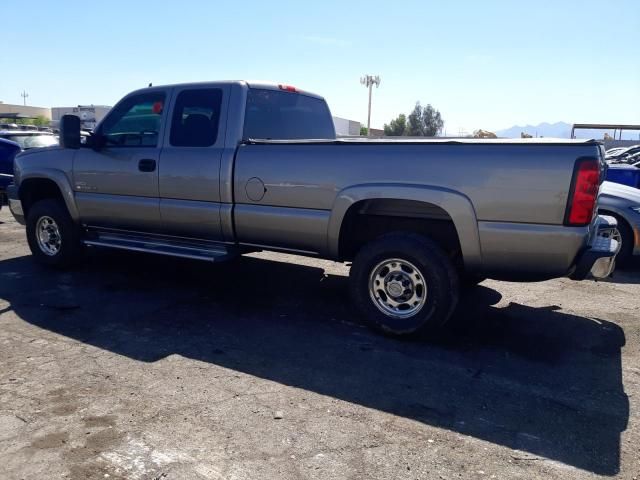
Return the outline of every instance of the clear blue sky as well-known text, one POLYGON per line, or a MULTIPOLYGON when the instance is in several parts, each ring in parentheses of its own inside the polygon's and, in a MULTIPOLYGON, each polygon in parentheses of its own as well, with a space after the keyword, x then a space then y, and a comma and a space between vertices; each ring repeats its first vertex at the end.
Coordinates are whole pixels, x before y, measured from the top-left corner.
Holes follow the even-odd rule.
POLYGON ((640 123, 640 5, 637 0, 595 1, 566 0, 506 1, 487 0, 364 2, 326 0, 309 3, 298 1, 228 2, 201 0, 165 1, 111 0, 107 2, 29 0, 25 2, 2 0, 4 52, 0 60, 0 101, 21 104, 20 91, 27 90, 29 104, 40 106, 64 106, 91 103, 113 105, 123 94, 152 82, 156 84, 219 79, 260 79, 288 83, 325 95, 335 115, 366 122, 367 91, 358 81, 365 72, 382 76, 382 84, 374 94, 372 125, 379 128, 399 113, 410 111, 416 100, 434 105, 442 113, 447 131, 506 128, 515 124, 536 124, 542 121, 640 123))

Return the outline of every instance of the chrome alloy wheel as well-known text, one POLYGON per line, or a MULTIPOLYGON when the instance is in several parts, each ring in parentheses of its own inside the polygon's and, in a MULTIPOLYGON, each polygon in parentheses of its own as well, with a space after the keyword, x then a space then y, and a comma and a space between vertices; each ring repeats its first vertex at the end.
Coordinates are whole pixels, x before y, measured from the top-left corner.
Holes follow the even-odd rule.
POLYGON ((420 271, 411 263, 405 260, 394 258, 384 260, 376 265, 369 278, 369 291, 371 299, 379 310, 387 316, 401 319, 411 317, 418 313, 425 305, 427 297, 427 286, 424 278, 420 271))
POLYGON ((618 245, 622 245, 622 235, 620 231, 617 227, 612 228, 604 230, 597 233, 601 236, 615 240, 620 244, 618 245))
POLYGON ((62 243, 61 237, 57 223, 50 216, 41 216, 36 223, 36 237, 39 248, 46 256, 54 256, 59 253, 62 243))

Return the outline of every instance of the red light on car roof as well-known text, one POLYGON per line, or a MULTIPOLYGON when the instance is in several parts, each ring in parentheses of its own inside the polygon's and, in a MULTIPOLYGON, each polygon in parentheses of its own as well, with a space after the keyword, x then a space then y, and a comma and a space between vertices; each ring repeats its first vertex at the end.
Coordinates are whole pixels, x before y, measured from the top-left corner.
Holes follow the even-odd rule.
POLYGON ((153 103, 152 108, 152 112, 155 114, 161 114, 163 109, 163 102, 159 101, 157 101, 153 103))
POLYGON ((282 90, 295 93, 297 92, 297 89, 293 86, 289 85, 279 84, 279 88, 282 90))

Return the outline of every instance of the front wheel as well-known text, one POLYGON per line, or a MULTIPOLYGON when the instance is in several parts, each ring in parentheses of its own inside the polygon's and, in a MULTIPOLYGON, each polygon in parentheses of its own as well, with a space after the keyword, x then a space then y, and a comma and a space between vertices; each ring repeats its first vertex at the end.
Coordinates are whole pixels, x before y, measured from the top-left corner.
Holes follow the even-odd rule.
POLYGON ((62 201, 54 199, 45 199, 37 202, 29 209, 26 225, 27 240, 32 254, 39 263, 49 266, 61 268, 67 268, 78 262, 82 255, 82 247, 79 228, 73 221, 62 201))
POLYGON ((383 333, 400 336, 435 330, 447 321, 455 308, 458 298, 458 276, 452 263, 437 244, 422 236, 409 233, 392 233, 380 237, 364 246, 354 260, 350 275, 350 289, 354 304, 371 326, 383 333))

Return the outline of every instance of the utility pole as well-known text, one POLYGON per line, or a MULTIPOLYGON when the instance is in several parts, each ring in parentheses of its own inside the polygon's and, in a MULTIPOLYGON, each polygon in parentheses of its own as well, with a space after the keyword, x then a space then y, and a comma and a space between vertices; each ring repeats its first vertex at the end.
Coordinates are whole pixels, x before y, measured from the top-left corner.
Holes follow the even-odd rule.
POLYGON ((21 97, 23 97, 23 105, 26 106, 26 98, 29 96, 27 92, 23 90, 22 94, 21 92, 21 97))
POLYGON ((367 135, 370 139, 371 135, 371 128, 370 124, 371 116, 372 88, 375 84, 377 89, 380 84, 380 77, 376 76, 368 75, 368 74, 360 78, 360 83, 365 86, 369 89, 368 111, 367 130, 367 135))

